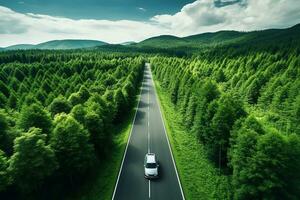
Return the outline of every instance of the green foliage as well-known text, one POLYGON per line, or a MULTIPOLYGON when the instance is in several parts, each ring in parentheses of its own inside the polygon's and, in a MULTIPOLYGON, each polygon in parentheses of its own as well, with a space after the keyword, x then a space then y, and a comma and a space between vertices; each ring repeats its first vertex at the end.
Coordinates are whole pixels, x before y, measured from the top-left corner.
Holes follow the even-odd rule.
POLYGON ((6 157, 4 152, 0 150, 0 192, 6 189, 6 188, 10 183, 10 178, 8 170, 8 165, 9 163, 7 157, 6 157))
POLYGON ((4 148, 6 145, 7 140, 6 137, 7 139, 8 124, 7 117, 3 110, 0 110, 0 128, 1 126, 0 133, 0 149, 6 149, 4 148))
POLYGON ((114 144, 113 138, 116 131, 111 131, 124 122, 136 99, 136 93, 142 77, 144 66, 144 60, 136 54, 125 54, 103 53, 96 51, 26 51, 0 52, 0 150, 6 154, 1 155, 1 174, 3 170, 1 181, 1 188, 0 199, 6 193, 13 198, 17 196, 23 198, 26 192, 30 192, 30 198, 44 198, 46 190, 48 199, 58 199, 57 194, 65 195, 69 189, 71 183, 72 189, 76 189, 84 179, 89 179, 97 164, 104 162, 112 157, 112 151, 114 144), (50 162, 48 173, 44 168, 43 161, 44 151, 51 147, 57 160, 57 165, 52 167, 50 162), (6 187, 6 172, 2 166, 7 164, 11 165, 9 173, 12 177, 11 186, 6 187), (18 152, 14 152, 13 141, 18 141, 18 152), (33 151, 29 153, 29 139, 32 142, 33 151), (35 168, 35 163, 42 168, 40 172, 35 168), (43 154, 36 155, 39 149, 43 154), (32 180, 28 180, 31 174, 33 176, 32 180), (33 166, 30 171, 29 164, 33 166), (22 181, 20 176, 25 176, 22 181), (28 159, 28 166, 25 164, 28 159))
POLYGON ((72 107, 71 103, 69 103, 69 101, 62 96, 58 96, 60 97, 55 98, 49 106, 49 110, 52 114, 53 115, 57 115, 55 114, 61 113, 63 112, 68 114, 70 111, 72 107))
POLYGON ((120 122, 124 116, 124 112, 125 113, 130 109, 128 109, 126 100, 123 93, 121 89, 120 88, 116 90, 114 94, 114 100, 116 107, 117 112, 115 117, 115 121, 118 122, 120 122))
POLYGON ((0 92, 0 108, 5 108, 7 101, 7 99, 4 94, 0 92))
POLYGON ((81 86, 79 92, 80 97, 83 101, 87 101, 90 96, 90 94, 88 90, 85 86, 81 86))
POLYGON ((230 177, 219 173, 219 170, 208 160, 204 146, 200 143, 195 135, 191 133, 190 128, 180 125, 181 117, 177 108, 172 103, 166 90, 162 88, 156 83, 156 88, 160 100, 162 112, 173 154, 176 161, 176 167, 177 167, 184 193, 186 199, 195 199, 199 200, 214 199, 231 199, 232 193, 230 189, 230 177))
POLYGON ((216 76, 215 78, 217 82, 225 82, 226 80, 225 73, 224 75, 223 69, 222 71, 221 69, 217 71, 216 76))
POLYGON ((29 93, 30 94, 24 95, 23 94, 23 98, 25 96, 25 98, 23 104, 19 104, 19 108, 21 108, 21 109, 25 106, 29 106, 33 104, 40 104, 40 103, 33 94, 29 93))
POLYGON ((54 151, 56 156, 61 170, 64 175, 71 177, 76 175, 80 176, 87 172, 87 171, 92 165, 95 159, 95 156, 93 146, 89 142, 89 136, 88 131, 84 129, 82 125, 77 122, 72 116, 64 114, 56 115, 54 123, 55 127, 51 135, 50 144, 54 151))
POLYGON ((235 199, 247 199, 249 198, 246 193, 246 189, 250 192, 254 190, 257 186, 247 179, 248 175, 250 177, 251 175, 248 170, 253 161, 251 157, 255 152, 255 147, 257 143, 258 134, 253 130, 249 129, 241 129, 239 135, 237 139, 236 144, 231 161, 231 163, 233 167, 233 185, 235 188, 235 199))
MULTIPOLYGON (((184 37, 177 37, 169 35, 164 35, 151 38, 145 40, 141 42, 134 45, 129 45, 135 47, 143 47, 143 49, 150 48, 154 48, 162 50, 171 50, 184 51, 177 55, 182 55, 182 53, 189 53, 198 54, 200 53, 209 54, 211 49, 217 49, 222 52, 221 56, 229 56, 233 54, 248 52, 251 50, 257 51, 257 49, 264 49, 267 47, 271 51, 276 52, 279 48, 286 47, 295 47, 299 46, 299 39, 300 27, 298 23, 297 25, 283 30, 279 29, 275 29, 260 31, 245 32, 231 31, 221 31, 213 33, 205 33, 184 37), (237 47, 241 48, 237 51, 234 51, 237 47)), ((216 53, 212 52, 210 56, 214 57, 216 53)))
MULTIPOLYGON (((181 123, 185 128, 187 134, 195 134, 200 142, 204 146, 207 157, 219 168, 221 173, 232 177, 233 192, 236 199, 296 199, 300 196, 298 192, 299 178, 295 169, 300 167, 297 157, 298 151, 297 141, 299 141, 300 120, 299 109, 300 65, 299 48, 299 38, 292 43, 288 38, 295 37, 294 33, 299 33, 299 25, 278 33, 276 36, 266 35, 267 32, 276 32, 276 30, 256 33, 239 33, 230 39, 242 36, 253 35, 242 42, 222 44, 216 48, 207 43, 207 48, 191 49, 193 56, 181 58, 177 57, 157 56, 151 58, 151 66, 155 76, 180 115, 181 123), (258 44, 249 42, 258 40, 258 35, 275 39, 279 42, 268 40, 258 44), (289 146, 291 140, 295 141, 292 151, 289 146), (297 175, 291 177, 289 172, 297 175), (280 166, 274 166, 276 162, 280 166), (286 174, 288 178, 281 175, 286 174)), ((200 42, 205 34, 189 38, 200 42)))
POLYGON ((21 192, 27 193, 35 191, 41 186, 43 182, 46 177, 50 176, 57 167, 57 163, 55 158, 55 154, 49 145, 46 145, 46 135, 42 134, 42 130, 37 128, 32 128, 21 136, 15 139, 14 144, 14 153, 10 159, 8 171, 11 173, 14 183, 23 191, 21 192))
POLYGON ((13 92, 12 91, 9 98, 8 99, 8 100, 7 104, 8 102, 8 107, 13 108, 11 109, 16 109, 17 107, 17 102, 18 100, 15 93, 13 92))
POLYGON ((71 111, 71 115, 79 122, 82 124, 86 123, 85 122, 86 109, 85 108, 82 104, 77 104, 79 105, 74 106, 71 111))
POLYGON ((81 100, 80 94, 76 92, 77 93, 72 93, 69 98, 68 100, 73 106, 77 105, 81 103, 84 103, 83 100, 81 100))
POLYGON ((42 132, 48 134, 51 132, 52 126, 52 121, 48 112, 39 105, 34 103, 33 105, 23 107, 21 111, 18 123, 20 128, 26 131, 27 131, 32 127, 34 127, 42 129, 42 132))
MULTIPOLYGON (((286 139, 282 135, 270 132, 260 137, 257 144, 257 151, 254 155, 254 159, 253 165, 250 170, 251 178, 254 182, 257 187, 254 198, 256 197, 271 198, 276 197, 280 199, 292 194, 287 193, 283 194, 287 191, 284 191, 284 186, 287 182, 284 181, 283 177, 287 175, 286 173, 287 171, 286 166, 290 161, 288 160, 289 158, 286 146, 288 146, 286 139)), ((251 192, 247 195, 251 197, 251 192)), ((300 152, 296 152, 297 155, 300 152)), ((297 149, 292 149, 295 150, 297 151, 297 149)))
POLYGON ((299 195, 299 186, 300 178, 297 166, 299 166, 300 158, 299 159, 300 151, 300 142, 299 137, 295 135, 283 136, 275 132, 276 133, 269 132, 261 136, 251 129, 242 129, 238 137, 234 152, 232 161, 233 166, 233 183, 236 189, 235 194, 235 199, 283 199, 287 198, 296 200, 299 195))
POLYGON ((131 82, 127 82, 123 88, 122 91, 127 100, 128 106, 132 105, 133 101, 134 103, 134 98, 133 98, 136 92, 136 90, 134 86, 131 82))
POLYGON ((202 99, 206 102, 210 102, 219 97, 220 92, 219 91, 216 84, 215 84, 209 80, 207 81, 206 81, 200 91, 201 93, 202 99))
POLYGON ((176 84, 173 84, 171 90, 170 89, 171 93, 170 91, 171 95, 171 100, 173 104, 176 104, 178 99, 178 92, 179 86, 179 82, 178 81, 174 83, 176 84))
POLYGON ((256 104, 259 96, 259 91, 261 86, 257 80, 256 78, 251 84, 249 87, 248 91, 246 95, 247 95, 248 102, 252 104, 256 104))
POLYGON ((243 108, 242 102, 235 98, 235 99, 230 95, 225 95, 220 98, 217 110, 213 117, 211 121, 210 129, 209 129, 206 141, 207 141, 210 156, 217 162, 219 161, 220 163, 227 164, 227 151, 229 147, 230 133, 235 122, 241 117, 245 116, 245 112, 243 108))
POLYGON ((295 124, 298 124, 297 131, 295 132, 299 132, 300 130, 300 95, 299 95, 294 103, 293 108, 294 112, 293 114, 295 122, 295 124))
POLYGON ((8 87, 0 80, 0 90, 5 97, 8 98, 10 94, 8 87))
POLYGON ((12 153, 12 147, 13 141, 12 137, 10 133, 9 120, 7 114, 3 111, 5 110, 0 110, 0 150, 3 150, 5 153, 10 154, 12 153))
MULTIPOLYGON (((151 39, 131 47, 109 46, 97 48, 106 51, 133 51, 185 56, 180 58, 157 55, 150 58, 155 78, 160 82, 178 114, 183 130, 178 132, 181 141, 174 141, 185 151, 185 155, 194 155, 187 147, 193 136, 199 140, 193 143, 192 150, 201 148, 201 159, 194 162, 202 164, 206 156, 220 168, 220 179, 216 178, 208 180, 229 184, 209 189, 210 195, 205 193, 207 197, 216 198, 216 194, 221 199, 232 199, 229 194, 234 193, 235 199, 299 199, 299 156, 300 104, 299 98, 300 76, 299 37, 299 25, 285 30, 270 30, 246 33, 223 31, 217 33, 203 34, 182 38, 164 36, 151 39), (160 46, 163 41, 165 47, 174 49, 154 49, 153 46, 160 46), (226 192, 231 186, 227 180, 232 179, 232 192, 226 192), (144 49, 138 46, 152 46, 144 49)), ((93 159, 98 159, 100 163, 111 156, 112 133, 111 128, 117 126, 123 122, 134 102, 137 89, 142 77, 144 62, 142 58, 136 54, 103 53, 98 51, 13 51, 0 53, 0 107, 5 109, 0 115, 0 125, 6 128, 1 129, 0 147, 6 154, 0 162, 7 163, 12 152, 11 141, 19 135, 19 128, 27 132, 32 127, 42 128, 42 133, 46 133, 50 140, 44 140, 45 146, 52 145, 58 158, 59 170, 52 175, 54 185, 62 180, 67 176, 72 184, 75 176, 81 178, 93 165, 93 159), (60 114, 56 116, 53 131, 51 118, 56 114, 60 114), (48 115, 48 108, 52 115, 48 115)), ((195 192, 204 192, 194 186, 188 188, 195 192)), ((183 171, 188 168, 181 164, 183 171)), ((199 172, 194 168, 191 172, 199 172)), ((196 173, 204 177, 202 173, 196 173)))

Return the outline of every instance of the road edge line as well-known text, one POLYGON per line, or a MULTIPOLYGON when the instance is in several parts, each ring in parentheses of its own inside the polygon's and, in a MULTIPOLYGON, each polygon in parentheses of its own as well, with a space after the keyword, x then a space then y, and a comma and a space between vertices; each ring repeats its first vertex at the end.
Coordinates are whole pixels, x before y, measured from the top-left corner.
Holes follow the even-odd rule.
POLYGON ((174 159, 172 150, 169 140, 167 132, 165 126, 164 118, 163 118, 161 110, 161 105, 157 94, 158 94, 156 89, 155 82, 154 84, 152 73, 151 66, 149 63, 149 66, 151 74, 151 80, 153 84, 155 91, 156 95, 154 96, 156 96, 156 100, 158 104, 160 115, 161 119, 162 119, 165 135, 167 139, 169 150, 171 154, 172 159, 176 174, 179 184, 181 192, 181 193, 183 200, 185 200, 185 198, 181 183, 178 173, 176 164, 174 159))
POLYGON ((139 97, 138 102, 135 113, 131 126, 129 138, 128 138, 125 150, 123 156, 121 166, 119 170, 119 171, 116 183, 114 189, 113 195, 112 196, 112 200, 114 200, 115 196, 115 195, 119 181, 119 180, 122 170, 124 162, 127 152, 128 147, 130 142, 131 137, 133 128, 134 127, 134 123, 136 119, 137 112, 139 108, 141 98, 142 90, 144 83, 145 70, 144 68, 143 74, 142 85, 141 85, 139 97))

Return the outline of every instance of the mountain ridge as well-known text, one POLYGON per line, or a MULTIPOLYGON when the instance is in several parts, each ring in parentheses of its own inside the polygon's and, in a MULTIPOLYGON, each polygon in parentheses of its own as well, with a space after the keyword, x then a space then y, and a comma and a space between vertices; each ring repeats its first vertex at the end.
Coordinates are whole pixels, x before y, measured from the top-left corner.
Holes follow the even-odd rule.
POLYGON ((258 42, 264 40, 268 42, 269 41, 281 39, 288 40, 292 39, 295 40, 299 39, 300 31, 300 24, 297 24, 291 27, 283 29, 269 29, 257 31, 241 32, 242 31, 223 30, 215 32, 209 32, 183 37, 178 37, 171 35, 163 35, 149 38, 138 43, 134 46, 141 47, 169 48, 188 47, 196 47, 216 45, 225 44, 245 43, 258 42))
MULTIPOLYGON (((254 31, 245 32, 229 30, 223 30, 215 32, 209 32, 182 37, 178 37, 173 35, 162 35, 148 38, 140 42, 132 42, 132 41, 120 43, 120 45, 130 48, 132 47, 137 48, 155 48, 160 49, 183 48, 191 48, 195 49, 212 46, 217 46, 230 44, 231 45, 239 45, 260 43, 261 42, 270 44, 275 41, 291 43, 293 41, 299 41, 300 29, 300 23, 291 27, 283 29, 269 29, 254 31)), ((63 40, 52 40, 34 45, 30 44, 20 44, 14 45, 4 48, 0 48, 0 51, 9 50, 45 49, 56 50, 78 49, 85 48, 93 48, 101 46, 109 46, 109 48, 116 46, 105 42, 97 40, 73 39, 67 39, 63 40)))
POLYGON ((22 50, 29 49, 50 49, 54 50, 63 49, 61 50, 68 49, 75 49, 86 48, 104 45, 107 45, 108 43, 102 41, 94 40, 74 39, 66 39, 64 40, 53 40, 41 43, 35 45, 31 44, 19 44, 6 47, 5 50, 15 50, 24 49, 22 50))

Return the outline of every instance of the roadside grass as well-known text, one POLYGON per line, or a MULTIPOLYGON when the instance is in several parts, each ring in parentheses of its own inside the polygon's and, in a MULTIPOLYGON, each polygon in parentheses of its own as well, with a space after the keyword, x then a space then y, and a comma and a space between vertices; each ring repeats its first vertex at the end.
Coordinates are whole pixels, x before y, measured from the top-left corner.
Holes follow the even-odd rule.
POLYGON ((124 121, 112 130, 113 134, 113 146, 111 150, 111 155, 109 159, 104 160, 95 167, 96 170, 89 180, 85 181, 85 183, 80 187, 80 191, 76 192, 67 199, 74 200, 111 200, 113 192, 116 182, 122 160, 130 133, 134 116, 136 111, 140 95, 137 95, 135 106, 128 115, 125 121, 124 121))
POLYGON ((166 127, 172 150, 183 189, 186 200, 217 199, 232 199, 230 184, 230 177, 224 175, 220 175, 218 169, 214 167, 212 163, 207 159, 203 145, 197 141, 196 136, 180 125, 180 117, 166 92, 160 87, 159 82, 155 80, 155 85, 158 96, 163 117, 166 127))

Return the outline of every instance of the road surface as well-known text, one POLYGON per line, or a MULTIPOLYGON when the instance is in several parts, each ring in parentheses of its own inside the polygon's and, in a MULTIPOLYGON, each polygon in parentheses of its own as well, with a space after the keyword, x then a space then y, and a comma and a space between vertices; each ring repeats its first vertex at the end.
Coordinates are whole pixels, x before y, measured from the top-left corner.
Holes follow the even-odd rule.
POLYGON ((149 64, 146 64, 142 86, 141 95, 136 114, 133 123, 131 134, 125 152, 118 178, 112 198, 114 200, 144 200, 148 199, 159 200, 180 200, 184 199, 179 179, 176 170, 163 122, 153 82, 149 64), (160 167, 159 172, 160 178, 156 180, 148 180, 144 178, 144 157, 147 152, 155 153, 157 157, 160 167))

